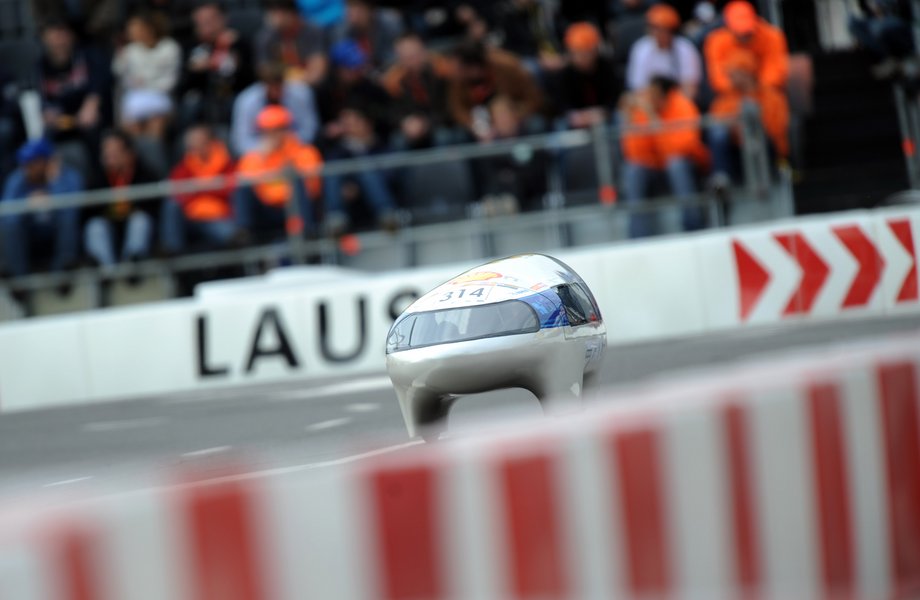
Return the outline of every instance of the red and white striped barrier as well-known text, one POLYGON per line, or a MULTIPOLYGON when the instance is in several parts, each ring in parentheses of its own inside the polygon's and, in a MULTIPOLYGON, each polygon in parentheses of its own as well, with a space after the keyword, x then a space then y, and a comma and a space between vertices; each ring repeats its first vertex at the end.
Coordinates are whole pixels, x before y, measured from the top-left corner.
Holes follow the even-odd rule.
POLYGON ((0 598, 105 600, 138 599, 214 600, 516 598, 908 598, 920 595, 920 339, 913 337, 846 351, 749 366, 616 394, 612 404, 565 420, 544 421, 501 437, 463 440, 417 448, 336 469, 322 469, 274 476, 242 475, 102 499, 68 508, 0 514, 0 598))
POLYGON ((881 216, 858 221, 850 219, 815 223, 802 227, 765 231, 758 235, 736 237, 731 240, 740 289, 739 315, 744 322, 758 311, 763 297, 773 295, 786 300, 779 313, 774 305, 764 316, 782 317, 829 314, 860 308, 879 308, 915 303, 919 300, 917 281, 917 260, 910 217, 881 216))

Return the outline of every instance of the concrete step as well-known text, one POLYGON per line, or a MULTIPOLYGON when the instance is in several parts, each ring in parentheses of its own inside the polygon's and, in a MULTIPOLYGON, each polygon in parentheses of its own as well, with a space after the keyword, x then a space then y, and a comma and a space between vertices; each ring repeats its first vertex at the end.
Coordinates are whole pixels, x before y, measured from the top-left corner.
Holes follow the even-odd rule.
POLYGON ((165 300, 175 296, 175 286, 172 278, 166 275, 146 276, 137 284, 131 284, 124 280, 116 280, 111 283, 108 292, 108 306, 123 306, 165 300))

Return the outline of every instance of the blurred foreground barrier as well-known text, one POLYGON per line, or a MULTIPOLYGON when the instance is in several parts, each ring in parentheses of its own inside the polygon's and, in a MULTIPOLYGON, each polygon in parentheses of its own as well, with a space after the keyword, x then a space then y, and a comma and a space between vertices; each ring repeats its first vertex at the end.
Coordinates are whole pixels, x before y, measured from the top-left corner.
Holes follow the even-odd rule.
POLYGON ((29 506, 0 514, 0 597, 20 599, 143 600, 381 599, 756 598, 916 598, 920 590, 920 340, 915 336, 849 351, 800 356, 613 394, 613 404, 567 419, 520 426, 507 435, 425 446, 336 469, 319 469, 279 475, 240 474, 153 491, 116 496, 68 508, 42 511, 29 506))
MULTIPOLYGON (((383 372, 385 336, 393 320, 416 297, 473 265, 456 265, 374 274, 338 269, 294 268, 251 279, 210 285, 192 299, 0 325, 0 411, 27 410, 49 406, 307 378, 335 378, 383 372)), ((611 345, 700 334, 781 322, 805 322, 917 312, 920 307, 916 242, 920 237, 920 209, 901 208, 833 214, 628 243, 571 249, 557 254, 584 278, 601 304, 611 345)))

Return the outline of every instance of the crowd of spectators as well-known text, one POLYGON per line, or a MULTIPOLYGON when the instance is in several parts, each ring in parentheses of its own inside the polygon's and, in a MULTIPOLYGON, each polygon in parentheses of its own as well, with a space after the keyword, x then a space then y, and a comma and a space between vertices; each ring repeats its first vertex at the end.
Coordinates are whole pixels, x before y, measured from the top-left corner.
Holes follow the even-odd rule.
MULTIPOLYGON (((483 144, 520 135, 608 123, 666 126, 663 130, 630 132, 622 139, 624 201, 642 203, 658 180, 679 198, 691 198, 708 186, 723 190, 737 174, 738 128, 726 125, 703 130, 699 115, 736 116, 745 100, 759 104, 773 155, 780 159, 788 153, 785 89, 789 59, 784 34, 761 18, 747 0, 723 3, 640 0, 559 3, 555 14, 540 0, 475 1, 443 5, 418 0, 396 11, 369 0, 265 0, 258 24, 233 28, 221 0, 150 0, 62 2, 35 0, 42 50, 37 72, 46 137, 23 144, 3 189, 3 199, 51 208, 57 193, 224 175, 255 176, 292 167, 303 176, 295 186, 287 178, 132 202, 118 197, 104 206, 12 215, 0 218, 7 272, 23 276, 41 259, 52 269, 65 269, 88 259, 105 268, 157 254, 173 255, 194 247, 222 247, 292 232, 288 201, 297 202, 295 234, 334 235, 366 227, 398 228, 401 181, 398 173, 370 170, 347 176, 321 176, 323 162, 465 142, 483 144)), ((505 212, 542 207, 547 155, 536 152, 474 162, 479 198, 503 198, 505 212)), ((706 226, 703 212, 688 206, 683 221, 688 230, 706 226)), ((630 226, 635 237, 654 233, 654 222, 638 215, 630 226)), ((0 112, 0 136, 13 141, 4 113, 0 112)))

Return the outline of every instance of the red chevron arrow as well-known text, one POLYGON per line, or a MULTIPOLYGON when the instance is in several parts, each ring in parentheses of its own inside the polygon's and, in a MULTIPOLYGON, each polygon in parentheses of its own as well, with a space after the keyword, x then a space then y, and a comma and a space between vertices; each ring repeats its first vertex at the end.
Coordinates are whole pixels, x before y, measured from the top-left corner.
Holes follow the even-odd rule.
POLYGON ((738 240, 732 240, 732 243, 739 283, 740 305, 740 316, 742 321, 746 321, 770 282, 770 274, 747 250, 738 240))
POLYGON ((859 264, 859 269, 842 304, 843 309, 863 306, 868 303, 881 278, 884 261, 874 244, 865 234, 857 224, 832 228, 833 232, 859 264))
POLYGON ((905 218, 896 220, 893 219, 888 221, 888 225, 895 236, 911 257, 911 268, 903 282, 897 297, 896 302, 917 301, 920 297, 918 290, 917 261, 913 239, 911 225, 909 219, 905 218))
POLYGON ((798 288, 791 297, 783 313, 784 316, 809 313, 819 293, 828 277, 830 270, 828 266, 816 252, 801 233, 791 233, 775 234, 774 237, 792 258, 796 260, 802 272, 798 288))

